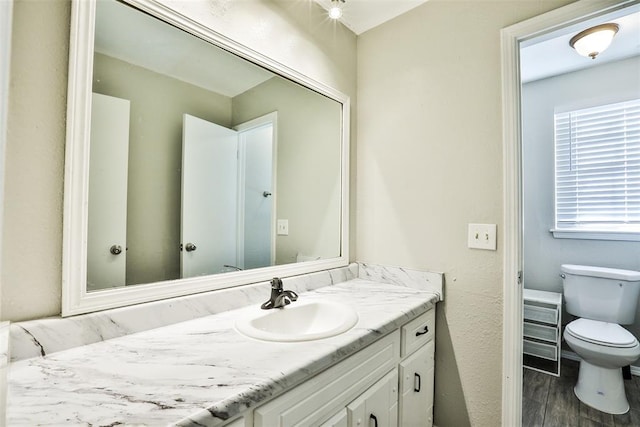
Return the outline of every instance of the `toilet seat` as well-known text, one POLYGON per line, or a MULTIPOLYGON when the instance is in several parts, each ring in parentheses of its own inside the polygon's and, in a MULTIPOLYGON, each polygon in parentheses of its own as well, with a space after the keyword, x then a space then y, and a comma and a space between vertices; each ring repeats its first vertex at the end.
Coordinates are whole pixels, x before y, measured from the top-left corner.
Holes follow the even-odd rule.
POLYGON ((618 324, 580 318, 567 324, 565 332, 578 339, 595 344, 609 347, 620 348, 631 348, 639 344, 632 334, 618 324))

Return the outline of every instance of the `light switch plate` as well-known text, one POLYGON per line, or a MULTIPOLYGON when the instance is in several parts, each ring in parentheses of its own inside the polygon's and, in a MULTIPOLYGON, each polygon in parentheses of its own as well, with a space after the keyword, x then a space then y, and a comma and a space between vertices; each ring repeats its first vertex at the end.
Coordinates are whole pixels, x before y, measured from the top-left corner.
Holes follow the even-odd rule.
POLYGON ((497 250, 497 224, 468 224, 468 247, 471 248, 487 250, 497 250))
POLYGON ((278 219, 277 222, 277 235, 288 235, 288 220, 286 219, 278 219))

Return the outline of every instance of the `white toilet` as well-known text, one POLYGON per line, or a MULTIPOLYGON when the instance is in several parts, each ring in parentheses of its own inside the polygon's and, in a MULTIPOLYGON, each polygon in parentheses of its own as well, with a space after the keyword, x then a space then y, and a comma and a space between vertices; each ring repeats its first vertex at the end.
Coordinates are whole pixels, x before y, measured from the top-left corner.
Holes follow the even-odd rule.
POLYGON ((568 312, 580 318, 568 324, 563 335, 567 343, 581 358, 578 381, 574 389, 576 396, 584 403, 603 412, 614 414, 624 414, 630 409, 625 393, 621 368, 634 362, 640 357, 640 344, 634 336, 620 325, 632 324, 635 318, 640 290, 640 272, 634 271, 577 265, 561 265, 566 308, 568 312))

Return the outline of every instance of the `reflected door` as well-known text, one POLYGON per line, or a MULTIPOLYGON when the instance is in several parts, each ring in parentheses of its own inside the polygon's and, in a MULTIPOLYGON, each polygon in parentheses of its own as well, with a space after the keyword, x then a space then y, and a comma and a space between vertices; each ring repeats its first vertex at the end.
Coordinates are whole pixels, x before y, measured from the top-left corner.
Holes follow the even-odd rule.
POLYGON ((258 119, 249 123, 235 127, 239 132, 239 155, 240 167, 239 188, 241 193, 240 200, 240 237, 239 241, 241 248, 239 256, 243 258, 242 263, 245 269, 264 267, 273 265, 275 261, 275 232, 274 228, 275 186, 275 169, 273 165, 275 141, 274 134, 274 123, 269 119, 258 119))
POLYGON ((126 273, 127 191, 130 104, 129 100, 93 93, 92 99, 90 149, 87 260, 87 291, 95 290, 125 285, 126 273))
POLYGON ((236 253, 237 249, 237 191, 238 163, 237 156, 238 144, 237 132, 210 122, 185 114, 183 118, 182 164, 181 255, 181 277, 190 277, 218 273, 224 270, 224 265, 237 265, 236 253))

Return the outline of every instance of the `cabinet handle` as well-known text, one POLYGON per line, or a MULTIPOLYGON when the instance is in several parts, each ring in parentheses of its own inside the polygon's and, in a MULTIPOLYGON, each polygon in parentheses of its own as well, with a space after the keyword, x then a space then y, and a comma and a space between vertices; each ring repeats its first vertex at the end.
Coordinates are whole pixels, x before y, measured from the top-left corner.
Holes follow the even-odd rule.
POLYGON ((415 372, 414 377, 414 391, 416 392, 420 392, 421 388, 421 378, 419 374, 415 372))
POLYGON ((372 414, 370 414, 370 422, 372 419, 374 423, 374 427, 378 427, 378 421, 376 416, 372 414))
POLYGON ((429 332, 428 325, 425 325, 423 329, 422 330, 415 333, 415 337, 423 335, 429 332))

